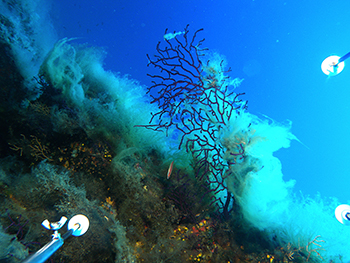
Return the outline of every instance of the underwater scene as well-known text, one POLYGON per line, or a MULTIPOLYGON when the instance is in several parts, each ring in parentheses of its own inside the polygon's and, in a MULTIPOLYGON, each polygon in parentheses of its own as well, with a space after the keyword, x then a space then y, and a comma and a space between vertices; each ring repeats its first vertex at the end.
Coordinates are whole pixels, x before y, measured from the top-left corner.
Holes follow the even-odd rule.
POLYGON ((350 199, 348 188, 350 184, 350 125, 350 68, 345 67, 350 54, 350 2, 346 0, 272 1, 253 0, 193 1, 151 0, 147 1, 1 0, 0 8, 0 262, 109 262, 194 262, 227 263, 350 262, 350 199))

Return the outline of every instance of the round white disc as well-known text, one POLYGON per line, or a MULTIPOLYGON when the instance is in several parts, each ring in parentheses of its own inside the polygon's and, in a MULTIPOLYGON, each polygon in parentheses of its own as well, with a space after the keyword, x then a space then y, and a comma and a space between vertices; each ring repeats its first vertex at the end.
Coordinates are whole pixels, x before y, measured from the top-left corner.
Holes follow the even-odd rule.
POLYGON ((336 67, 334 67, 338 62, 340 58, 339 56, 329 56, 322 62, 321 67, 323 73, 329 76, 334 76, 338 74, 343 70, 345 65, 344 62, 339 63, 336 67))
POLYGON ((79 214, 71 218, 68 223, 68 230, 74 229, 72 235, 75 236, 80 236, 84 234, 88 230, 89 226, 89 222, 88 218, 85 215, 79 214), (78 229, 77 227, 78 225, 78 229))
POLYGON ((346 214, 350 213, 350 206, 346 204, 341 204, 343 205, 339 205, 335 210, 335 215, 338 221, 341 223, 345 225, 350 225, 350 220, 346 218, 346 214))

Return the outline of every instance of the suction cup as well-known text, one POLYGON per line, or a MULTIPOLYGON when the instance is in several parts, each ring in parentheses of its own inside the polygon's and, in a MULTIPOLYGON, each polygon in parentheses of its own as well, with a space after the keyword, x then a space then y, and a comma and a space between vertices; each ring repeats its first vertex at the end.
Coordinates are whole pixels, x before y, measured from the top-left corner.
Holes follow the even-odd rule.
POLYGON ((322 70, 324 74, 325 74, 328 76, 334 76, 338 74, 343 70, 345 65, 344 62, 339 62, 340 57, 338 56, 329 56, 322 62, 321 67, 322 70))
POLYGON ((80 236, 84 234, 88 230, 89 226, 89 222, 88 218, 85 215, 79 214, 71 218, 69 222, 68 223, 68 230, 71 230, 72 228, 73 232, 72 235, 75 236, 80 236))
POLYGON ((350 219, 349 221, 350 215, 350 206, 345 204, 341 204, 343 205, 339 205, 335 210, 335 215, 338 221, 343 224, 346 225, 350 225, 350 219), (349 219, 348 217, 349 215, 349 219))

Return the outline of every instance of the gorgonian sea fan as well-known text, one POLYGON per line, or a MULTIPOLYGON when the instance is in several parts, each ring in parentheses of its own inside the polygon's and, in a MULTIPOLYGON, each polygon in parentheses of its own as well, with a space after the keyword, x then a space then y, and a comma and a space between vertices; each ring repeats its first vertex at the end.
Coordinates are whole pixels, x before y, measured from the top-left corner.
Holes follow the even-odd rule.
MULTIPOLYGON (((165 33, 165 47, 161 47, 161 41, 156 45, 157 54, 151 58, 148 54, 149 64, 160 71, 159 75, 149 75, 153 80, 153 85, 149 87, 147 92, 152 98, 151 103, 157 103, 159 111, 153 113, 149 125, 138 125, 156 131, 164 131, 168 134, 171 130, 180 134, 179 150, 184 145, 187 152, 191 152, 196 160, 196 176, 201 180, 205 178, 211 187, 207 190, 215 194, 226 189, 224 182, 226 169, 233 163, 224 160, 225 150, 220 141, 221 132, 227 125, 231 117, 237 115, 242 110, 246 109, 246 102, 239 98, 243 93, 236 94, 232 91, 241 81, 225 75, 230 69, 224 71, 224 61, 219 55, 213 55, 203 63, 206 54, 208 56, 208 49, 201 47, 204 39, 196 41, 197 36, 203 29, 196 30, 190 38, 187 24, 183 32, 165 33)), ((243 159, 244 149, 238 145, 236 150, 230 154, 243 159)))

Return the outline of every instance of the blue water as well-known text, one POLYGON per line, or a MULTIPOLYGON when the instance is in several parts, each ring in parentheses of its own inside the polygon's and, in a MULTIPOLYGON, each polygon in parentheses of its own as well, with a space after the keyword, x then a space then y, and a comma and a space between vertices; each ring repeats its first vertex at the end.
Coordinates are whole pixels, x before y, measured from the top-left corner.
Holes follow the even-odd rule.
POLYGON ((200 28, 205 28, 199 36, 205 38, 204 46, 225 55, 232 70, 231 76, 245 78, 238 92, 247 92, 245 97, 249 102, 249 112, 259 115, 264 114, 280 123, 290 119, 293 123, 292 131, 302 143, 294 141, 289 149, 283 149, 276 153, 282 162, 285 179, 296 179, 295 191, 301 191, 312 196, 318 192, 323 196, 335 196, 343 203, 350 199, 348 193, 350 170, 350 142, 349 135, 350 111, 349 107, 350 89, 350 68, 346 67, 340 75, 329 79, 322 73, 320 65, 327 56, 335 54, 341 56, 350 51, 350 18, 349 14, 350 2, 346 0, 338 1, 315 0, 302 2, 298 1, 158 1, 84 1, 60 0, 53 3, 53 21, 59 38, 67 37, 71 38, 78 37, 75 41, 105 48, 107 55, 105 62, 105 69, 129 75, 149 87, 152 81, 145 75, 148 71, 146 54, 155 54, 156 43, 162 40, 166 27, 171 31, 181 31, 188 23, 193 31, 200 28))

